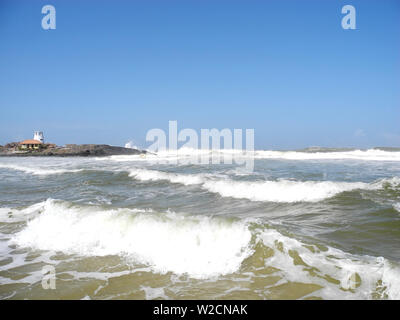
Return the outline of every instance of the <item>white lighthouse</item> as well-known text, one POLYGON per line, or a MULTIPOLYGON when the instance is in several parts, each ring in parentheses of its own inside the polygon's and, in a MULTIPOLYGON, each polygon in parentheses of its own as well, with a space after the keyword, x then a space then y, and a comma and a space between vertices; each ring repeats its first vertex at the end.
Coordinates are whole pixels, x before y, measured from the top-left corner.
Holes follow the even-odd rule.
POLYGON ((44 136, 42 131, 36 131, 35 130, 33 139, 41 142, 44 143, 44 136))

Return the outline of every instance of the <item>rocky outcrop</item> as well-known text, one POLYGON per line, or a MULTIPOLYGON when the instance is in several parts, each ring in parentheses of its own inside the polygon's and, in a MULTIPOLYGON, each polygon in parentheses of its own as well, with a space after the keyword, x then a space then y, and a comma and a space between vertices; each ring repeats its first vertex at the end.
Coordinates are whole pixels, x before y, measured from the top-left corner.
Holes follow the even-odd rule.
POLYGON ((135 155, 148 153, 145 151, 121 147, 107 145, 89 144, 78 145, 74 144, 69 144, 64 147, 60 147, 54 146, 50 147, 46 147, 39 150, 25 150, 27 151, 16 150, 13 148, 6 148, 0 149, 0 156, 60 156, 64 157, 73 156, 81 156, 85 157, 90 156, 99 156, 122 155, 135 155))
POLYGON ((12 143, 8 143, 2 148, 7 149, 14 149, 18 147, 19 143, 17 142, 10 142, 12 143))

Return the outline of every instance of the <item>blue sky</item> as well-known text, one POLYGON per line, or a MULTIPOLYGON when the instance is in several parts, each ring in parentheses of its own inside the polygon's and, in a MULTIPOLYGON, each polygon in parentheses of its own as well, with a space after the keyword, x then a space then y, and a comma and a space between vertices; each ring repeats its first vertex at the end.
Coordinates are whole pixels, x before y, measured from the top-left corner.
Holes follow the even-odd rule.
POLYGON ((256 148, 289 149, 311 146, 345 147, 400 146, 400 2, 395 0, 361 1, 314 0, 294 1, 216 0, 68 1, 0 0, 0 144, 30 138, 35 130, 43 130, 47 141, 59 144, 72 143, 102 143, 121 145, 131 140, 144 147, 146 132, 153 128, 167 129, 169 120, 177 120, 179 129, 224 128, 254 128, 256 148), (351 3, 356 9, 356 30, 344 30, 341 26, 341 7, 351 3), (56 8, 56 30, 41 29, 42 5, 51 4, 56 8))

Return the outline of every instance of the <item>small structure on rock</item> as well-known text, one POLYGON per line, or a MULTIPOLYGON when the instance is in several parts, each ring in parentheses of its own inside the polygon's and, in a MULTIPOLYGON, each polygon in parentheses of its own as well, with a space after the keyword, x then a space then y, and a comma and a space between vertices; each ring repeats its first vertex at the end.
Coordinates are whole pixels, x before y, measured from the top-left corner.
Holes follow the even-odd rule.
POLYGON ((36 131, 35 130, 33 139, 30 139, 22 141, 19 144, 19 149, 24 150, 38 150, 42 148, 44 144, 44 137, 43 132, 39 131, 36 131))
POLYGON ((42 147, 43 143, 40 141, 32 139, 28 139, 30 140, 25 140, 19 143, 20 149, 33 149, 38 150, 42 147))
POLYGON ((36 131, 35 130, 33 139, 41 142, 44 143, 44 136, 42 131, 36 131))

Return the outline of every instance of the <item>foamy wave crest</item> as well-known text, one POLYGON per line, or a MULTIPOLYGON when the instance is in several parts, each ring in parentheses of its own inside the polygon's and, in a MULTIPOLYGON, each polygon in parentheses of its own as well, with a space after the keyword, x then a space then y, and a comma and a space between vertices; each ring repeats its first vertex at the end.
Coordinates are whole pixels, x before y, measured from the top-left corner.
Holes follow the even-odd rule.
POLYGON ((172 173, 153 170, 141 169, 135 169, 130 171, 129 176, 130 176, 138 180, 147 181, 152 181, 165 180, 169 181, 173 183, 177 183, 185 185, 201 184, 205 182, 205 176, 207 176, 203 174, 193 175, 187 175, 172 173))
POLYGON ((123 255, 137 262, 149 265, 156 271, 162 273, 170 271, 179 274, 187 274, 195 278, 204 278, 237 271, 241 263, 251 252, 249 246, 251 234, 245 223, 201 216, 187 216, 170 212, 162 214, 138 210, 124 209, 107 210, 93 206, 78 206, 67 202, 52 200, 47 200, 42 206, 41 214, 29 221, 25 229, 15 235, 12 242, 21 246, 45 250, 61 251, 68 254, 77 254, 87 256, 123 255))
POLYGON ((260 159, 275 159, 298 160, 351 160, 374 161, 400 161, 400 151, 386 151, 377 149, 342 151, 316 151, 312 152, 296 151, 257 150, 253 151, 240 150, 236 149, 220 149, 216 150, 208 149, 201 149, 181 148, 176 150, 169 150, 161 151, 156 154, 148 154, 144 156, 112 156, 105 159, 117 161, 125 161, 144 160, 148 161, 157 160, 165 160, 165 161, 183 158, 200 157, 198 156, 207 157, 221 156, 228 155, 238 157, 260 159))
POLYGON ((43 207, 45 203, 46 202, 40 202, 23 209, 13 208, 0 208, 0 222, 8 222, 6 223, 25 221, 29 219, 38 214, 43 207))
POLYGON ((246 199, 254 201, 279 202, 284 202, 288 203, 295 202, 317 202, 334 196, 343 192, 361 189, 366 190, 376 190, 388 185, 394 187, 400 185, 400 180, 397 176, 390 179, 383 179, 372 183, 356 182, 314 181, 295 181, 291 180, 263 181, 236 181, 231 179, 201 174, 180 174, 144 169, 136 169, 131 171, 130 176, 141 181, 151 181, 164 180, 173 183, 178 183, 186 185, 193 185, 197 184, 202 188, 210 192, 216 193, 224 197, 230 197, 240 199, 246 199))
POLYGON ((390 179, 383 179, 372 183, 356 182, 320 181, 298 181, 281 179, 276 181, 234 181, 230 179, 209 181, 205 182, 202 187, 211 192, 217 193, 224 197, 240 198, 247 199, 254 201, 283 202, 289 203, 294 202, 316 202, 330 198, 343 192, 358 190, 377 190, 386 186, 393 187, 398 187, 400 180, 397 176, 390 179))
POLYGON ((285 236, 274 229, 261 229, 256 239, 274 251, 265 261, 265 266, 277 268, 284 280, 290 282, 313 283, 322 286, 316 295, 328 299, 369 299, 373 298, 384 299, 400 299, 400 267, 382 257, 362 256, 353 255, 334 248, 305 244, 296 239, 285 236))
POLYGON ((27 166, 23 166, 11 164, 0 164, 0 168, 16 170, 16 171, 20 171, 31 174, 36 175, 51 175, 67 173, 73 173, 82 171, 84 169, 47 169, 36 167, 35 168, 27 166))
POLYGON ((311 181, 306 182, 286 180, 255 182, 243 182, 228 180, 226 181, 211 181, 204 183, 203 187, 211 192, 217 193, 224 197, 241 198, 248 199, 254 201, 283 202, 315 202, 332 197, 340 193, 357 189, 366 189, 370 187, 368 184, 360 182, 351 183, 349 182, 339 182, 323 181, 319 182, 311 181))
POLYGON ((238 158, 248 158, 253 156, 254 152, 250 151, 233 149, 198 149, 184 147, 174 150, 161 150, 156 153, 148 152, 147 154, 135 155, 116 155, 107 157, 97 158, 95 159, 101 161, 130 162, 142 161, 155 162, 165 161, 167 163, 180 164, 181 159, 183 164, 187 164, 188 162, 192 164, 197 164, 201 163, 200 157, 210 160, 214 157, 218 157, 221 161, 226 156, 238 158))
POLYGON ((374 149, 367 150, 342 151, 334 152, 309 152, 287 151, 276 151, 260 150, 255 152, 255 159, 276 159, 299 160, 347 160, 345 159, 354 160, 377 161, 400 161, 400 152, 378 150, 374 149))
POLYGON ((394 177, 390 178, 385 178, 378 181, 373 184, 373 185, 381 187, 385 187, 392 188, 396 189, 396 188, 400 187, 400 177, 394 177))

